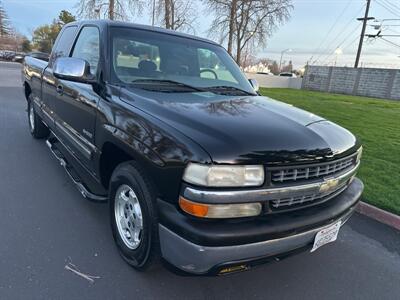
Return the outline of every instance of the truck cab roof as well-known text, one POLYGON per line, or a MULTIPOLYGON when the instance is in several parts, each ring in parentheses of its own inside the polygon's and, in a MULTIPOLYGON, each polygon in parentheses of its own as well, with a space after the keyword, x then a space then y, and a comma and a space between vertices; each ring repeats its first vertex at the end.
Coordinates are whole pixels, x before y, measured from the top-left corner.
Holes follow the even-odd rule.
POLYGON ((109 20, 83 20, 81 21, 72 22, 67 24, 68 26, 73 25, 81 26, 86 25, 95 25, 103 29, 110 27, 120 27, 136 29, 150 31, 155 32, 187 38, 204 42, 220 46, 219 44, 215 42, 205 38, 203 38, 189 34, 176 31, 155 26, 146 25, 126 22, 109 20))

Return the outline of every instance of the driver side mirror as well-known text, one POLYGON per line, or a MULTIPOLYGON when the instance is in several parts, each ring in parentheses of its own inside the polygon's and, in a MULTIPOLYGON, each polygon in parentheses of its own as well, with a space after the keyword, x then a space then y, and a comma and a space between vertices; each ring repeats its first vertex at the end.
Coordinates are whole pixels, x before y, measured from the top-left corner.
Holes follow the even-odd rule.
POLYGON ((253 88, 256 93, 260 92, 259 91, 259 85, 256 79, 249 79, 249 81, 253 88))
POLYGON ((95 76, 91 75, 90 71, 90 67, 89 63, 85 60, 79 58, 67 57, 59 57, 55 62, 53 69, 53 73, 56 78, 62 79, 79 82, 91 83, 95 82, 95 76))

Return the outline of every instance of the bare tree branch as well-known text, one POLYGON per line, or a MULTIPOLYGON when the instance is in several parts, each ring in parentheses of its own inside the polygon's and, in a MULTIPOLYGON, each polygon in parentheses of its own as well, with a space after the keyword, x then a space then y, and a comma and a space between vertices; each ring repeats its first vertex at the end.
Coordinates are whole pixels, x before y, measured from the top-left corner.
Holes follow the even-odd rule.
POLYGON ((127 20, 136 15, 141 13, 147 1, 143 0, 79 0, 76 6, 77 12, 78 17, 83 18, 95 19, 104 18, 119 20, 127 20))
POLYGON ((168 29, 184 31, 195 33, 195 24, 197 17, 195 1, 191 0, 157 0, 156 7, 156 17, 159 24, 160 25, 168 29))
POLYGON ((278 27, 290 18, 290 11, 293 9, 292 0, 203 0, 207 5, 207 11, 214 13, 215 17, 210 27, 209 34, 211 36, 219 35, 222 42, 228 40, 228 51, 232 56, 233 50, 233 45, 236 44, 236 60, 238 64, 242 63, 242 52, 247 48, 253 48, 256 46, 264 46, 267 40, 278 27))

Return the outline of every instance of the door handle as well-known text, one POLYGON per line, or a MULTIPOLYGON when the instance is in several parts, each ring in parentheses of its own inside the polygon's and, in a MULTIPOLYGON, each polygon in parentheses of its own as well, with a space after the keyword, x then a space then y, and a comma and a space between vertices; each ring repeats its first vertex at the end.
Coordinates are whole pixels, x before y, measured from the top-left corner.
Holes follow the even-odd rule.
POLYGON ((57 85, 56 90, 59 95, 62 95, 64 91, 63 88, 63 86, 61 85, 57 85))

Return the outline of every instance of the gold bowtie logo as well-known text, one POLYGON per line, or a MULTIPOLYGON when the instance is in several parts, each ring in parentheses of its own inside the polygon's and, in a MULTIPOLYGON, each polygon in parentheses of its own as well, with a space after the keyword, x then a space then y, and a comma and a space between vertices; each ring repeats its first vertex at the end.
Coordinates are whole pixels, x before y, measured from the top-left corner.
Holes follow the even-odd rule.
POLYGON ((324 193, 329 192, 333 190, 338 186, 339 182, 339 180, 337 179, 325 179, 325 180, 320 186, 320 190, 319 188, 320 193, 324 193))

